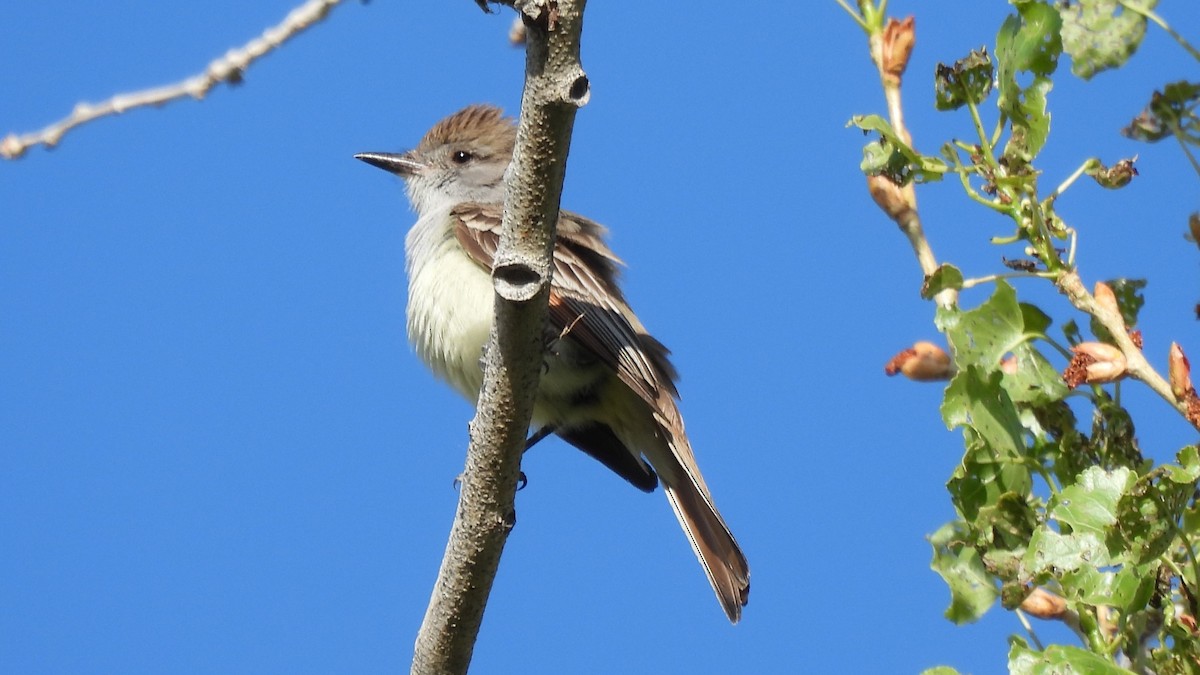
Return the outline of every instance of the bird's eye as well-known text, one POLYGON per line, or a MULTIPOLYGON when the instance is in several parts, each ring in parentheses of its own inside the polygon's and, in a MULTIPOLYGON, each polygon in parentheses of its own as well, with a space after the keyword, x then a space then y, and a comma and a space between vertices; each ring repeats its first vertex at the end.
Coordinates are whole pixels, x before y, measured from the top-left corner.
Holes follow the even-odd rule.
POLYGON ((475 157, 469 152, 461 150, 453 152, 452 161, 457 164, 465 164, 475 157))

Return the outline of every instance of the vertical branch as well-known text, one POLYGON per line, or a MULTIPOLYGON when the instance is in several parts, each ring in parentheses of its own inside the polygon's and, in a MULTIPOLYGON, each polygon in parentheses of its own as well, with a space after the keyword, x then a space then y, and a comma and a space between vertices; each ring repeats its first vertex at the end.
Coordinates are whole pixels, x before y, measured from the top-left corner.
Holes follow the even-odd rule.
POLYGON ((412 673, 466 673, 505 541, 516 520, 514 502, 521 456, 532 413, 541 367, 559 202, 575 112, 589 98, 590 86, 578 59, 584 0, 518 0, 510 2, 519 12, 527 28, 526 75, 515 152, 507 177, 503 230, 494 265, 495 317, 486 355, 485 379, 470 430, 471 437, 456 516, 432 596, 415 646, 412 673))
MULTIPOLYGON (((885 18, 886 3, 882 2, 878 8, 860 0, 860 7, 864 12, 862 17, 854 16, 868 34, 871 57, 879 72, 892 128, 907 145, 912 146, 911 136, 905 125, 900 91, 902 80, 915 40, 914 20, 910 17, 903 21, 885 18)), ((917 206, 914 186, 911 182, 901 187, 881 175, 868 178, 868 188, 875 201, 896 224, 909 241, 923 273, 927 278, 939 267, 936 258, 924 233, 917 206)), ((953 307, 957 302, 957 291, 946 288, 934 297, 941 307, 953 307)))

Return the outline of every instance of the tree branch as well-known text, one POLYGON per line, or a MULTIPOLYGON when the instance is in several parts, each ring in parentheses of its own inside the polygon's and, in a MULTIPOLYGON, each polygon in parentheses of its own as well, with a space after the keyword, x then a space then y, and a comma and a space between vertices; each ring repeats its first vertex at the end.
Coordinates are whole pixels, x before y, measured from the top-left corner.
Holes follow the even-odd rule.
POLYGON ((1118 310, 1103 306, 1085 288, 1077 272, 1072 270, 1061 275, 1056 282, 1058 287, 1076 308, 1094 317, 1109 331, 1116 346, 1121 350, 1126 360, 1126 371, 1133 377, 1143 382, 1169 404, 1187 417, 1187 406, 1173 394, 1170 384, 1148 363, 1141 348, 1134 343, 1118 310))
POLYGON ((507 177, 503 231, 492 274, 496 291, 495 318, 486 357, 485 378, 474 418, 457 513, 438 577, 416 644, 412 673, 466 673, 505 541, 516 520, 514 502, 522 452, 531 417, 541 369, 555 234, 563 178, 575 113, 588 100, 590 88, 578 58, 584 0, 517 0, 511 3, 519 12, 527 28, 526 75, 515 152, 507 177))
POLYGON ((98 104, 79 102, 67 117, 38 131, 24 134, 11 133, 0 142, 0 158, 13 160, 22 157, 27 150, 37 145, 53 148, 66 133, 82 125, 103 117, 120 114, 132 109, 149 106, 161 106, 176 99, 188 96, 201 100, 220 82, 240 83, 243 73, 250 65, 304 30, 324 19, 328 12, 343 0, 307 0, 289 13, 281 23, 267 30, 241 48, 232 49, 223 56, 211 62, 202 73, 173 84, 132 92, 118 94, 98 104))
MULTIPOLYGON (((864 13, 862 17, 850 10, 851 14, 868 35, 870 55, 879 72, 889 113, 889 122, 901 139, 911 146, 912 138, 905 125, 901 94, 901 84, 915 40, 914 19, 910 17, 903 21, 887 19, 885 0, 876 7, 870 2, 860 1, 859 5, 864 13)), ((897 185, 884 176, 868 177, 868 189, 874 200, 897 225, 909 242, 925 277, 932 275, 938 267, 938 262, 925 235, 917 206, 915 188, 911 182, 903 186, 897 185)), ((936 294, 935 299, 939 306, 948 308, 957 305, 957 290, 945 289, 936 294)))

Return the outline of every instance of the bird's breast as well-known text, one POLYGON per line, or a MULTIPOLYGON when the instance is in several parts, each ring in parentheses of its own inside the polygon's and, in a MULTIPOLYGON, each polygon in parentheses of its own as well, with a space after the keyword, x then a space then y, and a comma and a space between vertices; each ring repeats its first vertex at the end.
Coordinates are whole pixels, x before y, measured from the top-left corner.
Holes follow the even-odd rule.
POLYGON ((426 224, 423 218, 410 232, 406 244, 409 279, 408 305, 406 310, 408 336, 418 355, 435 374, 448 382, 465 397, 474 402, 482 383, 481 355, 489 335, 493 312, 493 288, 490 275, 466 254, 448 228, 421 227, 426 224))

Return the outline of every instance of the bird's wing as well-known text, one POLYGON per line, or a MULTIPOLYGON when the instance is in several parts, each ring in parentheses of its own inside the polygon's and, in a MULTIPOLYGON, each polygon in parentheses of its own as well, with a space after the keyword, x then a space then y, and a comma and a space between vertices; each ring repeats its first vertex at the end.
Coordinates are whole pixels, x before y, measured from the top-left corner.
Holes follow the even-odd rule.
MULTIPOLYGON (((678 395, 674 382, 676 373, 668 358, 669 351, 646 332, 626 302, 616 282, 620 261, 604 242, 605 229, 596 222, 563 210, 560 214, 554 254, 554 268, 549 301, 549 323, 557 332, 574 340, 615 371, 620 379, 655 410, 660 412, 665 398, 672 409, 678 395)), ((502 212, 499 205, 469 203, 456 206, 451 214, 456 218, 455 236, 469 256, 486 269, 491 270, 499 240, 502 212)))

